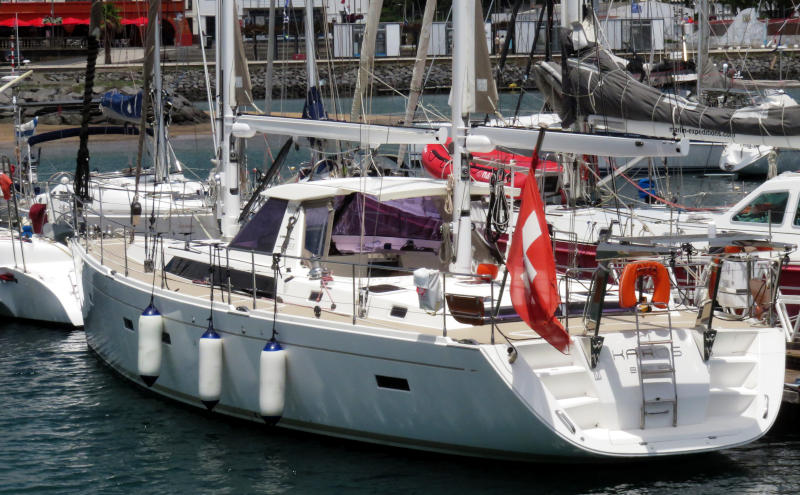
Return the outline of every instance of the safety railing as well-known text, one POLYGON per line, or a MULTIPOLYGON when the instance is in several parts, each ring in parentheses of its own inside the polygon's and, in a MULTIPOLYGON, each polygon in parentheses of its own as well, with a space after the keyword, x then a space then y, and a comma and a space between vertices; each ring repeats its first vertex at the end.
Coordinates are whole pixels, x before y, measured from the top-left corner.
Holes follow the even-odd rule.
POLYGON ((513 342, 537 337, 534 333, 529 336, 511 336, 502 330, 502 324, 520 320, 511 309, 507 275, 501 274, 491 279, 474 274, 431 270, 438 282, 430 290, 436 291, 434 310, 422 310, 417 303, 418 295, 414 295, 414 304, 404 304, 380 295, 392 284, 399 290, 417 291, 413 282, 414 268, 282 254, 276 255, 233 249, 206 241, 169 240, 158 234, 147 234, 146 260, 133 261, 130 256, 131 227, 107 219, 94 228, 87 228, 86 217, 92 210, 85 208, 74 216, 74 227, 84 249, 95 254, 101 264, 125 275, 173 291, 182 284, 211 288, 220 295, 223 302, 239 307, 251 306, 252 310, 268 311, 278 304, 310 308, 319 319, 326 314, 350 317, 351 325, 368 320, 372 324, 404 323, 447 338, 449 327, 464 328, 465 324, 486 328, 485 338, 491 343, 503 340, 513 347, 513 342), (206 277, 202 280, 189 280, 167 270, 168 257, 179 256, 181 252, 193 252, 192 260, 201 260, 198 254, 208 252, 206 277), (302 264, 311 267, 323 265, 327 268, 309 274, 310 280, 319 280, 316 301, 306 292, 294 291, 284 282, 291 276, 284 271, 286 267, 302 264), (482 289, 462 294, 451 289, 466 281, 482 289), (390 275, 377 278, 375 271, 391 271, 390 275), (242 273, 248 277, 250 283, 243 285, 242 273), (398 313, 393 319, 385 318, 394 312, 398 313), (265 290, 265 283, 271 284, 271 290, 265 290), (336 271, 335 279, 329 274, 336 271), (234 284, 233 275, 239 276, 234 284))

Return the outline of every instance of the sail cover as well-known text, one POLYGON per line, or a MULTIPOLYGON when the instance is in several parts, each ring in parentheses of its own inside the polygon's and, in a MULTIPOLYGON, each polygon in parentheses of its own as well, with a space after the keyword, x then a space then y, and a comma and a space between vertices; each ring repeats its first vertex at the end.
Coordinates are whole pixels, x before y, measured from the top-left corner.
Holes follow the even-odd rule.
POLYGON ((34 135, 38 122, 38 117, 34 117, 33 119, 25 123, 15 126, 16 132, 17 137, 23 140, 26 140, 34 135))
MULTIPOLYGON (((251 80, 247 60, 244 49, 243 40, 239 21, 234 24, 234 55, 235 53, 234 64, 235 77, 234 84, 236 102, 238 106, 249 106, 257 109, 253 97, 251 80)), ((238 7, 234 1, 234 12, 239 12, 238 7)))
POLYGON ((102 112, 108 117, 127 122, 135 123, 139 123, 141 119, 143 92, 141 91, 134 95, 127 95, 115 90, 104 93, 101 97, 100 102, 102 112))
MULTIPOLYGON (((466 79, 464 89, 462 109, 465 113, 480 113, 493 114, 497 113, 498 95, 495 82, 493 77, 486 38, 485 26, 483 22, 481 0, 476 0, 474 17, 475 23, 474 41, 475 45, 474 60, 467 60, 464 69, 466 79)), ((452 91, 448 102, 452 105, 452 91)))
POLYGON ((574 122, 576 114, 595 118, 594 123, 605 124, 608 130, 658 137, 684 138, 714 142, 736 142, 742 144, 767 145, 786 148, 800 148, 800 106, 746 107, 735 109, 711 107, 653 88, 637 81, 604 50, 593 49, 590 54, 580 58, 570 58, 562 75, 562 68, 552 62, 540 62, 535 69, 537 83, 561 117, 565 127, 574 122))

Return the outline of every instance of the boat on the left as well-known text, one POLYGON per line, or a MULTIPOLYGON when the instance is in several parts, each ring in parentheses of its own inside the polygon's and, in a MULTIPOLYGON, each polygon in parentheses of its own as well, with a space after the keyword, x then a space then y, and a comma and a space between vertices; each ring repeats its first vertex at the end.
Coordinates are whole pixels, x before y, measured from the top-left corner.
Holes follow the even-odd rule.
MULTIPOLYGON (((83 325, 81 306, 82 293, 80 276, 70 251, 63 242, 58 242, 56 233, 51 224, 47 224, 47 214, 44 205, 30 204, 28 200, 33 196, 32 182, 34 171, 30 160, 22 160, 17 152, 15 164, 5 157, 1 160, 0 185, 2 192, 0 203, 2 229, 0 233, 0 315, 78 327, 83 325)), ((15 127, 16 151, 35 131, 36 121, 20 124, 19 111, 15 108, 15 127)), ((31 75, 31 70, 24 73, 4 76, 1 91, 9 90, 31 75)))

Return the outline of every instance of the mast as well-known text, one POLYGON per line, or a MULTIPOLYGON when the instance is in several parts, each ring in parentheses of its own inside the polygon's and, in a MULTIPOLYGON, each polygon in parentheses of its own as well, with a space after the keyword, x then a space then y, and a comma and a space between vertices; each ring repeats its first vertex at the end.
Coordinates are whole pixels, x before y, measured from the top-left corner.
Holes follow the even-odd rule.
POLYGON ((363 38, 359 63, 359 67, 353 99, 350 118, 351 122, 362 120, 363 113, 362 102, 366 92, 366 82, 369 77, 370 67, 374 64, 375 43, 383 0, 373 0, 369 4, 368 16, 363 38))
POLYGON ((275 0, 270 0, 269 3, 268 40, 268 46, 267 44, 268 53, 265 80, 265 94, 264 111, 266 115, 270 115, 271 112, 273 81, 272 82, 273 72, 275 45, 275 10, 276 12, 275 0))
POLYGON ((157 125, 155 139, 155 175, 156 181, 164 181, 168 180, 168 168, 166 158, 165 128, 163 106, 163 99, 161 69, 160 63, 161 43, 161 31, 160 27, 161 17, 160 7, 155 15, 154 32, 153 82, 154 95, 153 102, 153 107, 157 125))
POLYGON ((93 0, 90 12, 90 24, 87 39, 87 61, 81 119, 81 126, 74 184, 75 195, 82 203, 90 200, 89 183, 89 151, 88 147, 89 127, 89 121, 97 55, 99 44, 100 25, 102 18, 102 3, 98 0, 93 0))
MULTIPOLYGON (((430 29, 436 8, 437 0, 427 0, 426 3, 418 43, 416 57, 411 80, 409 97, 403 122, 406 125, 410 125, 414 116, 422 89, 425 65, 430 39, 430 29)), ((398 152, 397 164, 402 165, 407 148, 407 145, 400 145, 398 152)))
POLYGON ((218 116, 222 119, 219 157, 220 161, 220 168, 223 173, 221 179, 222 211, 221 227, 223 240, 229 241, 235 236, 239 229, 238 219, 240 206, 238 166, 237 158, 231 147, 231 128, 233 121, 233 108, 235 101, 233 92, 234 62, 235 57, 233 36, 234 32, 234 23, 238 22, 238 17, 233 0, 220 0, 220 4, 218 54, 222 57, 217 60, 218 73, 219 103, 218 116))
POLYGON ((468 117, 464 103, 465 93, 471 89, 466 86, 475 82, 474 46, 475 40, 471 39, 475 32, 475 0, 463 0, 458 7, 453 9, 453 40, 451 110, 451 136, 453 144, 452 163, 453 174, 457 174, 453 195, 453 228, 456 241, 455 261, 450 266, 451 271, 462 273, 471 273, 472 256, 471 249, 471 229, 469 183, 470 177, 466 154, 463 150, 466 139, 465 117, 468 117))
POLYGON ((306 64, 309 90, 318 86, 318 76, 316 71, 315 48, 314 26, 313 5, 313 0, 305 0, 305 22, 306 64))
POLYGON ((698 15, 698 22, 699 24, 696 60, 697 84, 696 90, 698 103, 700 101, 702 88, 702 78, 708 50, 708 0, 699 0, 697 3, 699 8, 698 15))
POLYGON ((573 0, 567 0, 561 2, 561 20, 562 22, 561 27, 568 28, 571 32, 573 23, 582 21, 581 12, 581 6, 580 2, 573 0))

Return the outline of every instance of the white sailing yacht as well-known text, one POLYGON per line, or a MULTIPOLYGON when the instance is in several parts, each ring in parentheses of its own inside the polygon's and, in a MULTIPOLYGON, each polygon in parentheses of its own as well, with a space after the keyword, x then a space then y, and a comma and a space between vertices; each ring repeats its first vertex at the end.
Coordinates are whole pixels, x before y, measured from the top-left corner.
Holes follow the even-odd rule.
MULTIPOLYGON (((88 225, 100 228, 99 216, 104 216, 104 229, 116 229, 130 227, 139 232, 154 231, 170 236, 190 235, 194 237, 208 237, 218 235, 215 219, 211 209, 213 205, 213 187, 203 180, 187 178, 169 141, 167 116, 170 105, 162 84, 160 55, 161 51, 161 0, 148 3, 148 28, 145 42, 144 89, 140 95, 126 99, 124 95, 111 95, 104 111, 131 124, 140 124, 137 166, 106 173, 91 173, 85 186, 82 216, 88 225), (149 169, 141 170, 147 134, 152 134, 148 141, 153 163, 149 169), (131 226, 131 219, 144 216, 144 220, 131 226)), ((72 215, 75 206, 73 200, 74 186, 69 177, 63 176, 55 184, 48 184, 47 190, 35 198, 35 202, 47 205, 53 219, 72 215)))
MULTIPOLYGON (((116 372, 162 396, 227 416, 348 439, 461 455, 521 460, 648 457, 710 451, 744 444, 764 434, 776 418, 782 394, 784 341, 781 330, 752 320, 722 321, 713 319, 713 303, 705 304, 701 318, 669 294, 669 281, 660 275, 652 304, 602 317, 606 284, 596 283, 592 299, 596 304, 589 318, 561 318, 570 334, 558 349, 515 316, 506 285, 485 248, 471 243, 469 199, 486 193, 470 185, 464 172, 452 191, 442 180, 392 177, 343 178, 266 188, 261 209, 239 231, 237 194, 226 194, 223 236, 231 242, 186 243, 152 238, 150 245, 87 238, 74 240, 71 246, 82 267, 87 345, 116 372)), ((445 136, 435 130, 234 115, 230 98, 232 0, 220 1, 220 81, 223 123, 222 156, 226 177, 238 177, 229 149, 230 137, 273 131, 353 141, 366 145, 442 142, 445 136)), ((538 131, 490 128, 467 129, 464 118, 487 82, 476 79, 471 54, 479 3, 469 0, 453 13, 455 30, 451 135, 455 162, 467 167, 466 153, 538 140, 538 131)), ((544 150, 638 150, 655 154, 659 145, 673 149, 681 144, 553 133, 538 141, 544 150)), ((222 191, 235 193, 235 184, 225 183, 222 191)), ((633 285, 628 285, 623 296, 634 298, 633 285)), ((527 225, 520 238, 533 232, 527 225)))
MULTIPOLYGON (((25 167, 19 162, 15 171, 11 172, 10 162, 5 160, 2 174, 3 197, 0 201, 5 210, 0 221, 6 225, 0 232, 0 315, 62 325, 82 326, 80 282, 71 252, 66 245, 54 242, 51 230, 49 237, 42 225, 45 221, 43 209, 25 214, 22 210, 27 208, 22 203, 31 183, 31 176, 25 175, 34 173, 30 163, 25 167), (13 182, 23 185, 18 192, 13 186, 13 182)), ((5 76, 0 91, 10 89, 30 75, 29 71, 25 73, 5 76)), ((19 112, 15 109, 16 134, 18 139, 33 133, 36 125, 19 125, 19 112)), ((17 142, 18 150, 23 143, 17 142)))

